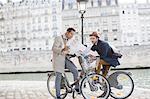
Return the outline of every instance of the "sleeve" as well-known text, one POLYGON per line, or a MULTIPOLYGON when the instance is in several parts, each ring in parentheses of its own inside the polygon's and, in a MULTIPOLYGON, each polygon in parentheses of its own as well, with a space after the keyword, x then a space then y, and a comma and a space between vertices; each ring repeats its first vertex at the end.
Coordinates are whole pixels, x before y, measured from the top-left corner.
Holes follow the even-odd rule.
POLYGON ((59 41, 60 38, 58 37, 56 37, 53 44, 52 49, 52 51, 56 53, 61 54, 62 48, 62 42, 59 41))

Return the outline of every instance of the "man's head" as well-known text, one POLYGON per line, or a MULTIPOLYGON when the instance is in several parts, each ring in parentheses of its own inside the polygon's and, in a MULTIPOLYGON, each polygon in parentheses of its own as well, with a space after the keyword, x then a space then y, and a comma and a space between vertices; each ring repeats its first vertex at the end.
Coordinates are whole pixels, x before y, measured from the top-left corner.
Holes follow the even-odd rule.
POLYGON ((99 37, 97 32, 93 32, 93 33, 89 35, 90 37, 91 42, 94 44, 98 41, 99 37))
POLYGON ((71 39, 73 36, 75 32, 75 29, 73 28, 68 28, 66 33, 65 34, 68 39, 71 39))

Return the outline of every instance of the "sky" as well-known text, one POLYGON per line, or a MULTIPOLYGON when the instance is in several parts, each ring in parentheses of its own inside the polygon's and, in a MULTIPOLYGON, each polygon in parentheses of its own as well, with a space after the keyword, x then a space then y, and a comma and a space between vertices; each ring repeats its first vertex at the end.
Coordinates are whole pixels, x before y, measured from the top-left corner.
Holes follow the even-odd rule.
MULTIPOLYGON (((120 4, 121 2, 121 4, 124 3, 122 4, 127 3, 134 3, 136 1, 134 0, 118 0, 120 4)), ((136 0, 138 4, 139 3, 145 3, 147 0, 136 0)), ((0 0, 0 1, 4 3, 8 0, 0 0)), ((11 0, 15 2, 16 1, 22 1, 20 0, 11 0)), ((150 2, 150 0, 148 0, 149 2, 150 2)), ((72 0, 67 0, 70 1, 72 0)))

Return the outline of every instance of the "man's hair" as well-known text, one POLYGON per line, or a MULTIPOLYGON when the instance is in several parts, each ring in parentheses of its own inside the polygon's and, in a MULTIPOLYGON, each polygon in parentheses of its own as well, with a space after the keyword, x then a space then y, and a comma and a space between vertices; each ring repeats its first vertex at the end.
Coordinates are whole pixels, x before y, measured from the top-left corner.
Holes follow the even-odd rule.
POLYGON ((96 38, 100 38, 99 37, 97 32, 94 32, 88 36, 95 36, 96 38))
POLYGON ((75 29, 73 28, 68 28, 67 31, 68 32, 74 31, 75 33, 75 29))

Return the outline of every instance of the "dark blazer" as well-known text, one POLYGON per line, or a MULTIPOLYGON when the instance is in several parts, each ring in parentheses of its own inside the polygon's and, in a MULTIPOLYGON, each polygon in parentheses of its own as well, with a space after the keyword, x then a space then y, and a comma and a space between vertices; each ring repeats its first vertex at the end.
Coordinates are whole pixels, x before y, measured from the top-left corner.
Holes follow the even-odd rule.
POLYGON ((97 44, 94 44, 91 48, 91 50, 96 51, 97 51, 97 53, 101 56, 99 57, 108 63, 112 66, 115 67, 121 64, 119 63, 118 58, 113 57, 113 53, 114 53, 112 49, 107 42, 101 41, 103 40, 98 40, 97 44))

